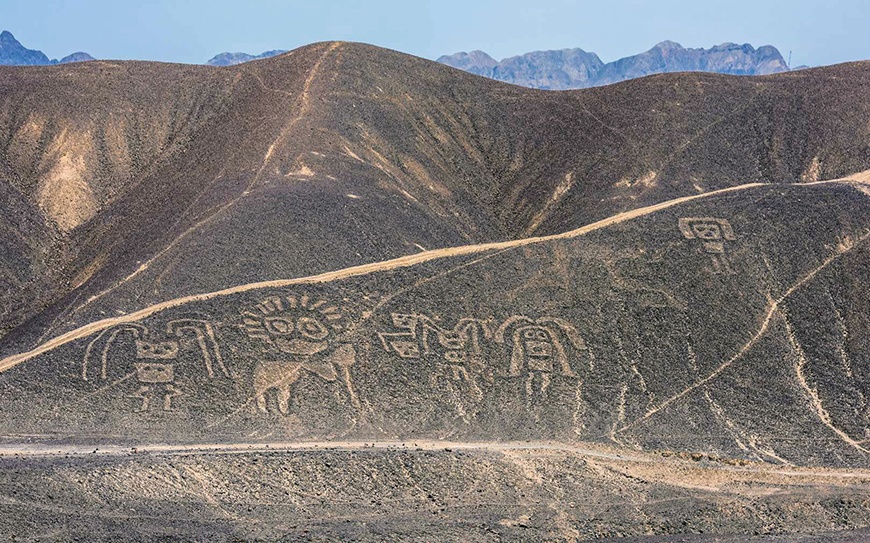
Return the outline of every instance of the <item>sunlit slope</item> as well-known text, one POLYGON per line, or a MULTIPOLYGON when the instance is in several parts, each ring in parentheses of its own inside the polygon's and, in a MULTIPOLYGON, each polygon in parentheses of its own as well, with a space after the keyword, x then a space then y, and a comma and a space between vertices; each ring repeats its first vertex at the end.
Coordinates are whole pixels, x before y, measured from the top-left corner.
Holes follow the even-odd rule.
POLYGON ((76 440, 108 439, 122 443, 200 443, 358 439, 544 440, 605 442, 646 450, 701 451, 727 457, 823 466, 867 466, 867 349, 868 193, 865 185, 854 182, 831 182, 799 186, 748 186, 671 203, 617 217, 559 237, 438 252, 300 280, 241 285, 226 291, 184 298, 92 324, 47 343, 43 349, 4 359, 0 383, 1 435, 76 440))

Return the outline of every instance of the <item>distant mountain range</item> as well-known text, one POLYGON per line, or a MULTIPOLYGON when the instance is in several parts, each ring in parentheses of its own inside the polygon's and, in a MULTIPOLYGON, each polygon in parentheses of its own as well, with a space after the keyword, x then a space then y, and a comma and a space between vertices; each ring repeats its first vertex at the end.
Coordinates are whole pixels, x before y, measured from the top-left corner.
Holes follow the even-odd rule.
POLYGON ((252 55, 247 53, 239 52, 232 53, 228 52, 224 52, 217 55, 208 61, 207 64, 213 66, 231 66, 254 60, 272 57, 287 52, 286 50, 270 50, 257 55, 252 55))
POLYGON ((54 59, 50 59, 41 51, 28 49, 21 44, 9 31, 3 31, 0 35, 0 65, 48 65, 95 60, 92 56, 84 52, 76 52, 66 56, 59 60, 54 59))
POLYGON ((756 48, 748 44, 725 43, 708 49, 698 48, 685 48, 673 41, 664 41, 645 52, 605 64, 596 54, 579 49, 533 52, 497 61, 483 51, 461 52, 436 59, 441 63, 479 75, 506 82, 527 87, 555 90, 584 88, 604 85, 653 74, 690 71, 711 72, 735 75, 762 75, 790 71, 789 66, 776 48, 769 45, 756 48))

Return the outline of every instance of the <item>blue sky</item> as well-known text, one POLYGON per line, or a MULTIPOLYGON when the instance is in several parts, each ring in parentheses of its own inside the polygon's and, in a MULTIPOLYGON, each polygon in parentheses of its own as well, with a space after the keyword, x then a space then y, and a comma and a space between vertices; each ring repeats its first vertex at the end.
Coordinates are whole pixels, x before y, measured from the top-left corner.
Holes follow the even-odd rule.
POLYGON ((776 45, 786 58, 792 49, 793 65, 806 64, 815 66, 853 60, 870 59, 870 0, 729 0, 725 2, 661 0, 650 1, 630 0, 442 0, 438 1, 390 0, 251 0, 169 1, 125 2, 121 0, 0 0, 0 28, 9 30, 26 46, 41 50, 54 59, 81 49, 99 58, 138 59, 199 63, 222 51, 260 52, 271 49, 289 49, 316 41, 336 39, 367 42, 430 58, 462 50, 483 49, 498 59, 532 50, 577 47, 598 53, 605 62, 645 50, 666 38, 690 47, 706 47, 727 41, 776 45))

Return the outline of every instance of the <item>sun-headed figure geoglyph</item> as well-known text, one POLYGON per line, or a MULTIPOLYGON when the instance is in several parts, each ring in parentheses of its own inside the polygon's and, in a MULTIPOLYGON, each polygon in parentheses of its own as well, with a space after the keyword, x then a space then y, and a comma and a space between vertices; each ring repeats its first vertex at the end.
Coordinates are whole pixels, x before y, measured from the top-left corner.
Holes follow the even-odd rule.
POLYGON ((347 320, 341 309, 325 300, 306 295, 287 294, 282 296, 270 296, 251 308, 242 309, 243 329, 251 339, 261 343, 263 354, 254 365, 253 376, 254 398, 259 411, 269 413, 269 398, 274 391, 276 411, 284 415, 290 415, 290 401, 293 385, 307 374, 313 374, 328 382, 343 381, 353 406, 359 405, 352 383, 349 367, 355 363, 356 353, 353 345, 338 342, 337 337, 348 328, 347 320))

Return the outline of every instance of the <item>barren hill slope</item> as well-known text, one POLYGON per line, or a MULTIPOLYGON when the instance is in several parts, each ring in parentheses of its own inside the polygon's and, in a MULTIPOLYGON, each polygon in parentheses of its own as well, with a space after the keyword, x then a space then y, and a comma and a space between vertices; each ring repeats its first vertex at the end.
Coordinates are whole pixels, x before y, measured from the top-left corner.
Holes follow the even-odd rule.
POLYGON ((278 277, 298 277, 435 248, 560 232, 636 207, 747 182, 795 182, 836 177, 870 168, 869 103, 862 89, 870 72, 862 63, 749 80, 704 74, 658 76, 600 89, 560 93, 532 91, 485 80, 425 60, 369 46, 336 42, 312 45, 278 57, 227 68, 119 62, 99 62, 49 68, 5 68, 1 70, 0 130, 5 140, 0 165, 15 220, 7 227, 24 239, 3 262, 5 276, 11 277, 2 325, 7 332, 29 318, 11 337, 24 343, 103 315, 187 294, 278 277), (41 226, 29 227, 26 217, 41 217, 41 226))
POLYGON ((157 534, 186 538, 294 540, 307 538, 301 525, 322 537, 373 540, 400 533, 410 540, 454 539, 472 534, 481 540, 566 540, 623 535, 790 533, 817 533, 870 526, 867 379, 867 272, 870 262, 870 190, 866 182, 848 180, 794 185, 749 184, 641 208, 555 236, 433 251, 299 279, 281 279, 181 297, 120 316, 95 321, 0 361, 0 454, 7 454, 0 486, 9 497, 1 524, 32 534, 28 513, 57 498, 42 518, 70 534, 94 530, 108 541, 132 518, 112 513, 118 508, 141 520, 128 536, 145 541, 157 534), (81 454, 106 448, 107 456, 81 454))

